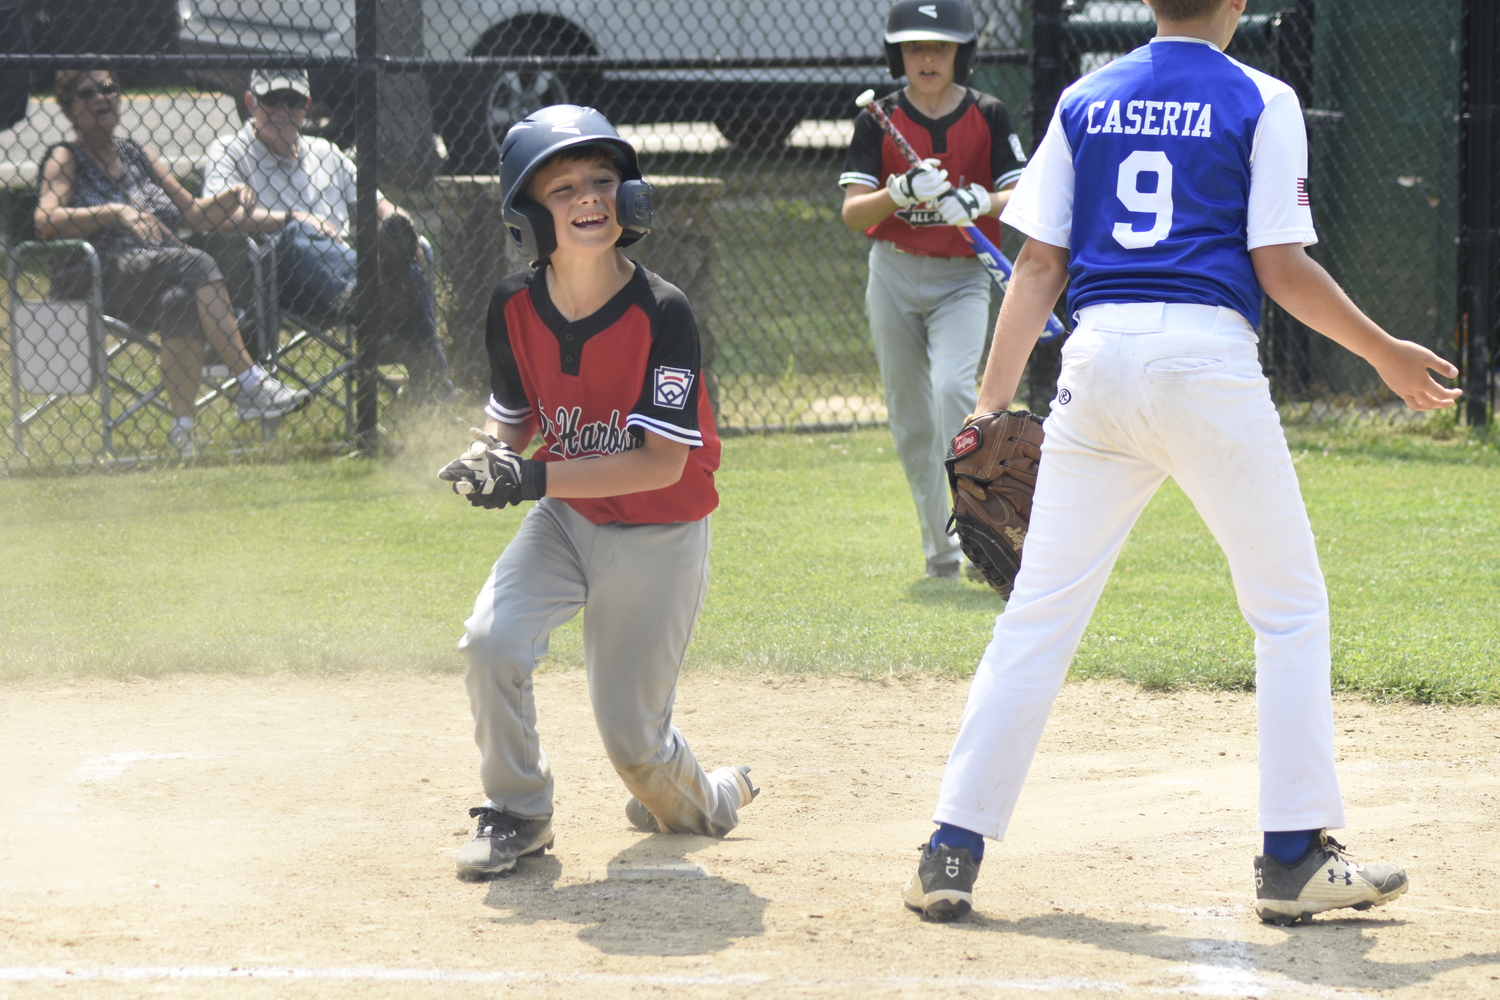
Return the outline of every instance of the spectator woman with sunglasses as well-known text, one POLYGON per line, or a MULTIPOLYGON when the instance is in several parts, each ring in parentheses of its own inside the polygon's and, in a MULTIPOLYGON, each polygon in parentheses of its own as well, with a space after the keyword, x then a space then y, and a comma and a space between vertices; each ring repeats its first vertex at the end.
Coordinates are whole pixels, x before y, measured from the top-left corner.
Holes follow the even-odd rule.
MULTIPOLYGON (((182 245, 175 235, 177 229, 233 231, 254 228, 254 194, 241 185, 209 198, 193 198, 152 151, 130 138, 118 136, 120 90, 110 72, 66 70, 57 73, 55 92, 60 109, 74 126, 76 139, 49 147, 43 159, 35 227, 41 239, 88 239, 102 258, 104 311, 132 324, 155 329, 162 337, 161 367, 166 395, 175 421, 168 437, 184 458, 195 454, 194 397, 201 373, 201 343, 206 340, 239 381, 233 397, 241 420, 279 417, 304 405, 309 394, 288 388, 256 365, 244 347, 221 272, 209 255, 182 245)), ((53 275, 54 298, 86 296, 88 275, 75 266, 53 275)))

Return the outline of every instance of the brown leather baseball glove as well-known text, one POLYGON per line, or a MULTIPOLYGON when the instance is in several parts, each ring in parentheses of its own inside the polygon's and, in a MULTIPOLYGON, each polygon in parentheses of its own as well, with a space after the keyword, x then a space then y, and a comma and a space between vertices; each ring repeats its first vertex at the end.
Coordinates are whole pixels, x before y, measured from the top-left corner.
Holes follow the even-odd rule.
POLYGON ((963 552, 1002 598, 1008 600, 1019 569, 1030 516, 1043 439, 1043 419, 1024 410, 988 413, 969 417, 964 428, 953 438, 945 462, 954 506, 948 530, 957 536, 963 552))

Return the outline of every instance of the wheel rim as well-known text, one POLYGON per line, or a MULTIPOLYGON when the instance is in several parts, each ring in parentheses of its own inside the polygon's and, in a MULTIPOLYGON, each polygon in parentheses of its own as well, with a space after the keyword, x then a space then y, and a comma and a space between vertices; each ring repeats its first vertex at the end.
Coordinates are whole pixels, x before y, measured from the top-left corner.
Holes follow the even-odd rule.
POLYGON ((492 148, 497 149, 509 128, 536 110, 553 104, 566 103, 567 97, 561 76, 553 71, 513 71, 499 74, 487 90, 485 111, 486 133, 492 148))

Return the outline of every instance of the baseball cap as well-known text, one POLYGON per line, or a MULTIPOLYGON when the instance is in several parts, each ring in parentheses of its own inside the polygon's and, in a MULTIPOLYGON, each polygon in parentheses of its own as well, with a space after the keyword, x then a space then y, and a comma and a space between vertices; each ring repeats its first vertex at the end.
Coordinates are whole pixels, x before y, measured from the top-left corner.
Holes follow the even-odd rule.
POLYGON ((250 82, 250 92, 256 95, 263 95, 278 91, 291 90, 304 95, 310 95, 310 88, 305 70, 262 70, 258 69, 252 72, 250 82))

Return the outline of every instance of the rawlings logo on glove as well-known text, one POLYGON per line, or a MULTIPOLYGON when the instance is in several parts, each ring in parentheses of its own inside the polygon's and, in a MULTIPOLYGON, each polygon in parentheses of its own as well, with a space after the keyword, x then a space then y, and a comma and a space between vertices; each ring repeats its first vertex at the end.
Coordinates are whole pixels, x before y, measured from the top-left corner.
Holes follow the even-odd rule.
POLYGON ((499 509, 527 500, 536 500, 545 495, 546 463, 524 459, 509 446, 483 431, 470 428, 475 440, 461 456, 438 471, 438 478, 451 483, 453 492, 466 497, 472 505, 489 509, 499 509))
POLYGON ((954 506, 948 529, 958 537, 962 551, 1002 598, 1009 599, 1020 566, 1040 460, 1043 438, 1042 419, 1023 410, 975 415, 953 439, 945 462, 954 506))
POLYGON ((954 457, 962 457, 968 454, 978 447, 982 441, 982 437, 978 428, 974 427, 967 427, 952 439, 952 453, 954 457))

